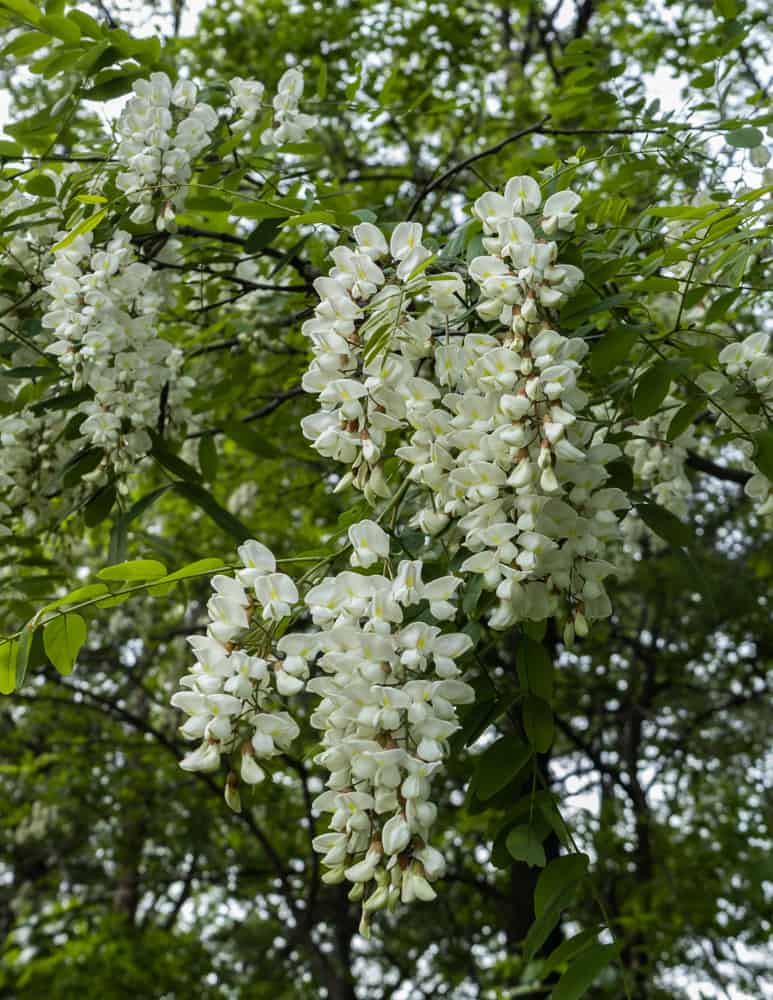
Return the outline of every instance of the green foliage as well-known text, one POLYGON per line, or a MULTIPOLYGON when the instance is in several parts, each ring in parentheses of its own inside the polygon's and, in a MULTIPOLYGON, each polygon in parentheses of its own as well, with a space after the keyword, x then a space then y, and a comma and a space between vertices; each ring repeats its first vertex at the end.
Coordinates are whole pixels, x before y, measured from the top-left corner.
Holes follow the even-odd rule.
MULTIPOLYGON (((772 913, 761 882, 767 843, 761 768, 768 743, 770 528, 743 493, 740 451, 773 477, 773 431, 716 428, 717 412, 699 377, 717 371, 720 345, 766 328, 769 306, 770 179, 749 166, 772 126, 761 72, 769 47, 762 5, 729 0, 661 7, 648 2, 574 3, 560 17, 546 4, 320 4, 223 0, 208 6, 190 38, 174 33, 174 18, 152 3, 167 34, 132 37, 138 4, 0 1, 1 70, 13 99, 13 120, 0 140, 0 170, 31 202, 11 211, 0 189, 0 243, 50 224, 62 249, 86 232, 101 240, 120 224, 149 255, 167 235, 128 221, 123 200, 101 162, 113 149, 102 106, 156 69, 212 81, 255 76, 271 87, 290 63, 305 67, 311 108, 322 120, 314 141, 287 148, 295 176, 285 176, 257 140, 234 160, 237 142, 223 130, 192 179, 186 209, 176 218, 184 265, 163 329, 196 380, 190 431, 160 406, 150 459, 133 472, 130 491, 92 484, 104 452, 90 447, 62 462, 45 493, 14 505, 2 536, 0 679, 3 790, 0 993, 26 1000, 43 996, 309 998, 381 999, 391 995, 662 1000, 709 981, 716 990, 758 992, 772 913), (560 253, 584 269, 587 281, 558 317, 560 329, 591 347, 579 387, 618 429, 611 481, 630 497, 639 556, 613 587, 614 616, 571 645, 550 624, 498 635, 484 626, 490 593, 476 575, 463 588, 458 626, 475 635, 475 705, 467 707, 439 799, 439 842, 450 867, 435 904, 385 916, 368 943, 357 936, 356 908, 340 888, 321 883, 309 841, 323 826, 311 812, 315 742, 301 696, 302 747, 232 816, 211 777, 180 772, 181 741, 168 695, 191 662, 182 638, 203 623, 210 576, 233 565, 235 544, 256 536, 283 556, 334 551, 333 541, 369 511, 353 490, 333 494, 330 466, 311 453, 297 426, 311 405, 298 389, 309 355, 301 329, 333 243, 364 218, 389 227, 412 212, 444 255, 428 262, 422 280, 484 253, 480 224, 463 213, 475 196, 519 172, 542 177, 547 194, 570 184, 583 195, 580 223, 560 253), (673 512, 630 454, 643 435, 659 463, 685 444, 683 507, 673 512), (684 90, 684 109, 662 111, 645 83, 656 71, 684 90), (510 143, 512 132, 549 115, 541 129, 510 143)), ((42 318, 26 301, 27 275, 4 261, 0 271, 0 415, 68 413, 90 396, 26 345, 42 318), (19 322, 8 331, 4 311, 15 301, 19 322)), ((427 558, 437 576, 449 569, 442 532, 427 558)), ((371 337, 368 360, 386 350, 395 331, 386 326, 371 337)), ((204 99, 226 100, 214 82, 204 99)), ((77 418, 62 433, 77 438, 77 418)))

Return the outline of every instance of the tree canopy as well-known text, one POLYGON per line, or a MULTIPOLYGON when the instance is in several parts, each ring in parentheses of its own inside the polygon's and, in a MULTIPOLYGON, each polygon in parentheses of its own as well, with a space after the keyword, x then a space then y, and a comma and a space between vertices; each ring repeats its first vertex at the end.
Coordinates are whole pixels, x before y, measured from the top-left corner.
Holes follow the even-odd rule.
POLYGON ((338 1, 220 0, 195 13, 184 0, 0 0, 0 72, 11 110, 0 141, 0 701, 2 811, 0 995, 13 998, 420 998, 757 998, 772 990, 769 768, 773 482, 773 358, 770 329, 771 141, 767 6, 754 0, 624 0, 338 1))

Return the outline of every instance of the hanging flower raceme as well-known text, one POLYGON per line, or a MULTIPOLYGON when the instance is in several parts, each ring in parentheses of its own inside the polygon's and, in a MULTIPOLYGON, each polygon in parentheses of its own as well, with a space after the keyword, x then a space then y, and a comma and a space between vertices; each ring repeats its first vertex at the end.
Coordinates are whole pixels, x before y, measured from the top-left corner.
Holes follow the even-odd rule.
POLYGON ((612 609, 602 580, 614 570, 603 554, 620 538, 617 510, 628 506, 621 490, 604 488, 607 464, 622 454, 595 420, 577 420, 589 404, 578 383, 587 346, 584 340, 564 337, 557 328, 558 310, 584 278, 578 267, 560 262, 558 244, 545 237, 575 228, 579 197, 571 191, 555 192, 543 205, 539 185, 530 177, 513 177, 502 194, 488 191, 475 202, 473 212, 482 224, 485 256, 474 257, 461 273, 428 274, 431 260, 418 223, 398 223, 389 239, 371 223, 355 227, 356 251, 341 246, 332 251, 336 266, 315 284, 322 301, 304 328, 315 354, 303 387, 317 395, 322 409, 304 420, 303 431, 320 453, 352 466, 341 485, 354 482, 372 501, 386 492, 380 470, 391 431, 397 439, 394 453, 412 467, 408 477, 425 490, 413 524, 430 536, 443 531, 446 545, 469 550, 460 572, 480 576, 484 587, 498 597, 488 622, 501 630, 523 619, 540 620, 553 616, 564 622, 567 641, 587 631, 589 619, 606 617, 612 609), (470 331, 472 310, 487 326, 470 331))
POLYGON ((440 627, 415 618, 423 601, 443 620, 456 616, 452 600, 460 579, 449 576, 426 584, 422 581, 423 565, 420 560, 401 562, 394 578, 345 572, 326 579, 307 593, 305 602, 319 631, 320 674, 308 682, 307 689, 322 697, 310 720, 322 733, 323 750, 315 760, 329 771, 328 789, 314 801, 315 811, 331 813, 330 831, 317 837, 314 844, 328 870, 322 879, 331 885, 346 880, 355 883, 349 898, 363 901, 363 932, 371 912, 403 902, 435 898, 431 883, 445 872, 443 855, 429 844, 437 809, 432 796, 432 781, 441 771, 449 737, 459 728, 455 705, 473 702, 475 692, 462 679, 456 661, 473 646, 465 633, 443 633, 440 627))
MULTIPOLYGON (((210 146, 221 123, 221 115, 209 104, 198 101, 198 89, 194 81, 182 79, 173 85, 166 73, 157 72, 133 85, 133 95, 121 113, 116 128, 119 139, 115 157, 124 168, 117 176, 116 185, 135 207, 130 216, 132 222, 142 224, 155 220, 159 229, 173 228, 175 214, 183 207, 196 159, 210 146)), ((303 92, 303 75, 298 69, 290 69, 281 77, 273 103, 274 127, 263 131, 261 142, 268 147, 303 141, 318 119, 299 111, 299 102, 303 92)), ((231 99, 222 112, 222 122, 238 135, 245 133, 262 113, 264 88, 260 82, 236 77, 230 83, 231 99)))
MULTIPOLYGON (((78 429, 86 444, 103 448, 107 462, 122 474, 151 449, 149 430, 157 426, 161 392, 166 386, 165 417, 168 425, 185 420, 184 402, 194 382, 181 372, 183 353, 156 335, 159 314, 167 295, 167 276, 137 259, 129 234, 118 230, 102 249, 92 249, 92 233, 81 235, 53 254, 53 263, 45 270, 49 306, 42 323, 54 338, 45 348, 70 376, 73 390, 91 389, 91 396, 77 406, 85 417, 78 429)), ((174 241, 167 241, 160 260, 174 259, 177 247, 174 241)))
POLYGON ((389 433, 410 427, 414 414, 429 407, 440 391, 433 383, 415 376, 415 369, 433 353, 433 326, 444 326, 463 309, 463 279, 454 272, 427 277, 425 269, 432 255, 422 243, 422 225, 406 222, 395 227, 390 240, 371 222, 355 226, 356 249, 338 246, 332 252, 335 265, 327 276, 316 279, 315 288, 321 299, 313 318, 304 324, 303 331, 311 341, 315 357, 303 381, 305 390, 318 396, 321 411, 302 420, 303 432, 319 453, 352 467, 340 483, 340 489, 352 482, 372 500, 390 495, 382 470, 382 458, 389 433))
MULTIPOLYGON (((232 760, 224 794, 232 808, 240 808, 239 781, 255 785, 263 779, 273 757, 289 750, 300 729, 287 709, 286 698, 304 691, 319 698, 309 721, 321 732, 322 751, 314 760, 329 772, 328 789, 313 802, 316 813, 331 813, 330 831, 315 838, 314 847, 324 855, 327 883, 352 882, 351 898, 363 901, 364 931, 371 912, 396 903, 435 897, 430 884, 444 873, 443 855, 428 843, 437 810, 432 798, 432 779, 441 771, 450 736, 459 728, 455 705, 473 702, 473 689, 463 681, 457 661, 473 646, 468 634, 444 631, 424 618, 446 621, 455 617, 454 595, 461 580, 452 575, 424 583, 422 561, 401 561, 393 578, 347 570, 321 580, 302 599, 316 631, 286 632, 275 642, 275 626, 300 608, 299 593, 290 576, 276 572, 276 562, 269 549, 251 540, 238 550, 244 567, 232 577, 214 576, 207 634, 188 639, 198 658, 171 701, 188 716, 180 731, 199 745, 180 762, 185 770, 217 770, 223 757, 232 760), (317 660, 317 675, 309 680, 311 664, 317 660)), ((377 523, 366 520, 350 527, 353 567, 389 557, 389 538, 377 523)))
MULTIPOLYGON (((697 380, 710 399, 716 401, 719 412, 716 425, 718 430, 737 433, 740 426, 751 436, 769 428, 770 413, 773 408, 773 357, 770 334, 758 331, 741 341, 728 343, 719 354, 719 361, 722 371, 706 373, 697 380)), ((773 513, 773 483, 754 463, 754 446, 750 440, 738 437, 734 443, 739 447, 744 457, 746 466, 753 473, 744 488, 747 495, 758 503, 758 513, 765 515, 773 513)))
MULTIPOLYGON (((180 689, 172 698, 172 704, 189 716, 180 731, 188 739, 199 741, 197 747, 183 758, 180 766, 189 771, 217 771, 222 756, 232 756, 241 781, 254 786, 266 777, 262 764, 288 749, 300 729, 284 708, 282 698, 300 691, 309 675, 308 661, 316 652, 313 636, 287 635, 274 644, 272 625, 284 618, 298 602, 298 591, 290 576, 276 572, 276 562, 270 550, 256 541, 248 541, 238 549, 243 566, 234 576, 216 575, 212 581, 214 593, 208 603, 209 624, 206 635, 195 635, 188 638, 197 660, 180 682, 180 689)), ((231 776, 226 784, 226 797, 232 807, 239 807, 238 786, 231 776)))

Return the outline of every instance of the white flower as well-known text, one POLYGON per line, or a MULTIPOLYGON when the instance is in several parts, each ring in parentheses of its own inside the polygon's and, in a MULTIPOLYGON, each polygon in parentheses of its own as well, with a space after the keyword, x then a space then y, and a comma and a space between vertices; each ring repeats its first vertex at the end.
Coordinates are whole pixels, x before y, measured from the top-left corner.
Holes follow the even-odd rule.
POLYGON ((573 212, 581 200, 580 196, 569 190, 564 190, 551 195, 545 202, 543 209, 542 227, 545 233, 551 234, 558 230, 573 232, 576 224, 576 218, 573 212))
POLYGON ((386 255, 389 251, 389 246, 383 233, 376 226, 371 223, 363 222, 354 227, 353 234, 356 241, 361 252, 371 257, 376 260, 386 255))
POLYGON ((404 560, 399 563, 397 575, 392 586, 392 593, 396 601, 406 606, 416 603, 421 597, 421 586, 422 562, 404 560))
POLYGON ((380 559, 387 559, 389 555, 389 536, 379 525, 370 520, 363 520, 349 527, 348 536, 353 549, 350 560, 352 566, 366 568, 370 567, 380 559))
POLYGON ((410 828, 404 817, 399 813, 395 813, 384 825, 381 832, 382 845, 386 854, 390 855, 399 854, 408 846, 411 836, 410 828))
POLYGON ((265 777, 265 772, 256 762, 255 757, 250 748, 242 752, 241 758, 240 775, 242 780, 251 785, 255 785, 263 781, 265 777))
POLYGON ((258 577, 275 572, 276 568, 276 560, 268 548, 255 540, 249 540, 241 545, 238 549, 238 555, 245 569, 239 572, 239 577, 246 586, 252 586, 258 577))
POLYGON ((538 183, 532 178, 528 176, 515 176, 507 182, 504 192, 504 198, 512 207, 512 212, 517 215, 533 214, 538 211, 541 201, 541 193, 538 183))
POLYGON ((177 82, 171 94, 171 103, 177 107, 189 110, 195 106, 197 95, 197 86, 190 80, 182 79, 177 82))
POLYGON ((185 770, 190 771, 195 771, 210 772, 215 770, 219 767, 220 761, 220 754, 215 744, 210 742, 204 742, 197 749, 186 754, 180 761, 180 767, 185 770))
POLYGON ((256 596, 263 608, 263 617, 267 620, 278 620, 290 614, 291 606, 297 603, 299 598, 297 589, 291 578, 285 574, 277 573, 272 573, 256 579, 254 587, 256 596))

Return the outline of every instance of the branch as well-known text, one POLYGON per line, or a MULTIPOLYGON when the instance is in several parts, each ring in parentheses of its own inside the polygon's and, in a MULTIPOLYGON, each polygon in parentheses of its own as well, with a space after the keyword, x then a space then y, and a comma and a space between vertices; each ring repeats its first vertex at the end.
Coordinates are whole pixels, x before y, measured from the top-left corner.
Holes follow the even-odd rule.
POLYGON ((512 134, 493 146, 471 156, 450 168, 437 178, 429 183, 416 197, 407 215, 407 220, 411 219, 427 196, 442 185, 448 180, 474 163, 482 159, 495 154, 511 143, 527 135, 539 133, 544 125, 549 119, 551 115, 546 115, 538 122, 512 134))
POLYGON ((722 466, 689 450, 686 461, 687 465, 694 469, 712 477, 744 486, 751 479, 752 473, 742 470, 722 466))
MULTIPOLYGON (((305 394, 302 386, 298 385, 284 392, 277 394, 274 398, 259 409, 241 419, 240 423, 247 423, 261 418, 273 412, 286 401, 290 399, 305 394)), ((193 439, 211 436, 223 433, 222 428, 217 427, 199 431, 193 432, 188 435, 186 439, 193 439)))
MULTIPOLYGON (((194 237, 216 240, 244 248, 247 238, 228 233, 222 233, 191 226, 180 226, 177 231, 177 235, 186 235, 194 237)), ((296 255, 292 255, 285 261, 291 266, 310 284, 322 273, 309 263, 296 255)), ((256 256, 265 256, 278 260, 284 260, 286 255, 283 251, 269 247, 263 247, 256 256)))

